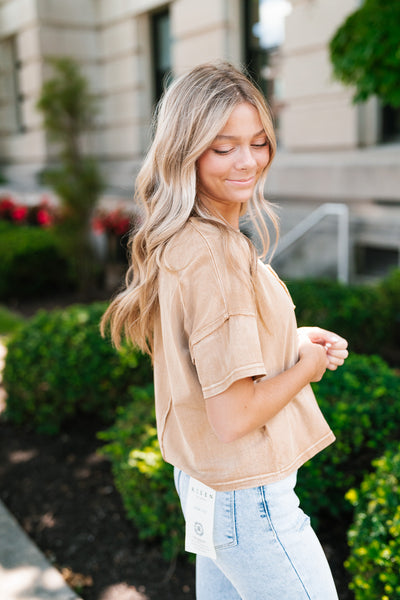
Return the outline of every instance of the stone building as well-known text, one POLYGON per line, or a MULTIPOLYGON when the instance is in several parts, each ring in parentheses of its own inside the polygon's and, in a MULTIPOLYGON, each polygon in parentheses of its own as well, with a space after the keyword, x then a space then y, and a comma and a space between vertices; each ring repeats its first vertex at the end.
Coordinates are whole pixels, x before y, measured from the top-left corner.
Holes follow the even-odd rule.
POLYGON ((0 169, 7 178, 9 187, 20 190, 31 190, 39 186, 37 175, 54 157, 54 151, 43 129, 41 117, 35 106, 41 86, 49 72, 48 58, 69 55, 79 61, 100 104, 96 127, 87 137, 86 149, 98 158, 107 177, 109 197, 129 197, 132 193, 135 175, 149 143, 152 111, 165 81, 198 63, 223 57, 237 64, 245 64, 264 90, 272 106, 278 130, 279 151, 268 181, 267 196, 278 203, 283 235, 311 214, 315 215, 313 228, 299 232, 297 241, 277 255, 276 261, 287 276, 336 274, 337 220, 343 225, 339 251, 349 267, 351 279, 379 276, 399 263, 400 237, 400 120, 398 112, 384 107, 375 98, 361 106, 352 104, 352 92, 332 79, 327 45, 334 32, 348 14, 358 7, 358 0, 184 0, 0 0, 0 169), (345 234, 347 210, 350 216, 349 256, 345 234), (322 220, 314 210, 328 203, 321 211, 322 220))

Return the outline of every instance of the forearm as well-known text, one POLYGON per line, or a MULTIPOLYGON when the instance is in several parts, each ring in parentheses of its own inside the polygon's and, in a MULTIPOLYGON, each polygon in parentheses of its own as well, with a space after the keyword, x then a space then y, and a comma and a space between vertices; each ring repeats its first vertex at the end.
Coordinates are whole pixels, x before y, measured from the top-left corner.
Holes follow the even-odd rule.
POLYGON ((254 419, 254 427, 252 427, 251 418, 249 422, 248 430, 264 425, 268 420, 272 418, 294 398, 304 387, 310 383, 312 370, 304 361, 299 361, 291 368, 269 379, 265 379, 258 382, 253 382, 254 395, 252 400, 254 419))
POLYGON ((207 411, 209 420, 218 437, 225 442, 231 442, 263 426, 281 410, 312 380, 313 366, 309 360, 301 360, 287 370, 273 377, 255 382, 250 378, 243 379, 234 383, 227 391, 206 401, 207 411))

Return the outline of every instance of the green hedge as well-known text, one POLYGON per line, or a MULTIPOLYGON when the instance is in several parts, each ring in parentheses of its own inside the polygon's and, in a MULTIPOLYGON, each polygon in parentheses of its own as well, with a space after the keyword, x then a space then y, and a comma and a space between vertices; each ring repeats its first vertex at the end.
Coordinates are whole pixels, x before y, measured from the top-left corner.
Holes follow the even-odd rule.
POLYGON ((391 272, 390 276, 387 277, 379 284, 378 289, 381 295, 382 319, 387 325, 385 332, 387 336, 387 340, 383 344, 383 352, 384 354, 387 346, 395 360, 396 365, 400 365, 400 269, 396 269, 391 272))
POLYGON ((354 522, 349 531, 348 538, 351 550, 349 560, 344 564, 353 577, 350 587, 354 592, 356 600, 394 600, 400 598, 400 448, 397 442, 395 449, 387 451, 383 457, 374 461, 375 471, 366 476, 361 485, 359 490, 350 490, 347 497, 355 508, 355 517, 354 522))
POLYGON ((15 332, 24 324, 25 320, 22 316, 12 311, 5 306, 0 305, 0 336, 7 336, 11 335, 15 332))
POLYGON ((183 540, 184 524, 179 502, 174 486, 173 477, 173 467, 163 461, 157 438, 155 419, 153 389, 151 385, 146 388, 131 387, 132 402, 125 407, 119 408, 116 422, 108 431, 98 433, 99 438, 107 442, 102 451, 110 458, 116 486, 121 495, 127 516, 137 527, 140 538, 149 541, 160 541, 165 558, 172 559, 183 550, 183 540))
POLYGON ((152 371, 149 359, 136 350, 126 347, 118 354, 107 339, 102 339, 99 332, 99 322, 106 306, 103 302, 90 305, 75 305, 63 310, 48 312, 41 311, 30 321, 19 329, 9 343, 3 380, 8 394, 6 416, 16 424, 24 424, 40 432, 55 433, 68 421, 82 413, 94 414, 108 423, 115 415, 115 408, 129 400, 128 389, 132 384, 142 385, 152 381, 152 371))
POLYGON ((37 227, 21 226, 0 221, 0 300, 19 299, 26 299, 69 289, 75 286, 70 271, 69 265, 60 248, 54 231, 37 227))
POLYGON ((319 404, 336 437, 336 442, 309 461, 299 470, 298 483, 298 491, 304 510, 316 518, 323 514, 338 517, 351 511, 344 497, 347 491, 359 483, 363 475, 370 470, 370 463, 373 458, 379 457, 388 443, 397 438, 400 430, 400 377, 378 356, 364 356, 352 354, 338 371, 332 372, 327 371, 323 379, 313 386, 319 404))
POLYGON ((311 280, 302 280, 287 282, 296 307, 296 313, 299 326, 306 325, 316 325, 329 330, 334 331, 348 339, 350 350, 357 353, 366 354, 377 354, 396 362, 400 357, 398 350, 400 343, 400 270, 394 270, 388 277, 379 284, 371 285, 346 285, 331 281, 311 280))

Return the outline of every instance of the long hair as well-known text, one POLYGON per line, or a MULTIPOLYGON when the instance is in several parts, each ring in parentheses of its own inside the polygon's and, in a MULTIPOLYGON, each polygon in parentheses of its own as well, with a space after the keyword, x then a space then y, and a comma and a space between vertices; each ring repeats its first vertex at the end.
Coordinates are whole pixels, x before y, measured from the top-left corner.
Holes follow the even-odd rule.
MULTIPOLYGON (((263 243, 263 256, 268 250, 270 239, 264 216, 270 217, 277 232, 277 223, 270 205, 264 198, 264 188, 267 171, 276 151, 276 141, 270 112, 261 93, 249 79, 229 63, 223 62, 199 65, 173 82, 165 93, 158 106, 155 116, 155 131, 153 141, 136 180, 135 199, 143 205, 143 216, 141 226, 132 233, 129 243, 130 255, 130 266, 125 277, 125 287, 113 300, 104 315, 101 324, 103 336, 108 323, 114 346, 120 347, 123 335, 144 351, 152 354, 152 337, 154 317, 158 308, 158 272, 163 263, 163 256, 166 245, 173 236, 183 228, 191 216, 197 216, 208 221, 213 221, 223 232, 226 237, 236 234, 234 228, 208 211, 197 198, 196 161, 212 143, 218 133, 225 125, 235 107, 245 101, 256 108, 267 137, 269 148, 269 160, 256 185, 253 196, 242 210, 247 211, 263 243)), ((256 253, 253 248, 254 264, 256 260, 256 253)))

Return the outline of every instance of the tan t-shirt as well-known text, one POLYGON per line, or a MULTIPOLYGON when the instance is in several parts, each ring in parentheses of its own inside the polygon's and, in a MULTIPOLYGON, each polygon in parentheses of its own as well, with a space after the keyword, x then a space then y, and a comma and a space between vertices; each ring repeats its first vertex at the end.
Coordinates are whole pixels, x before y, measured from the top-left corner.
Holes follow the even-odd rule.
POLYGON ((165 256, 168 267, 160 269, 159 288, 160 311, 155 323, 154 336, 154 371, 157 425, 160 448, 165 460, 216 490, 223 491, 257 486, 280 480, 295 470, 335 439, 318 406, 310 386, 306 386, 288 405, 262 427, 233 442, 220 442, 208 422, 204 399, 222 392, 237 380, 247 377, 272 377, 294 365, 298 361, 297 328, 293 304, 285 286, 272 269, 259 261, 255 278, 258 312, 252 288, 239 273, 249 272, 250 252, 246 241, 240 236, 234 246, 234 262, 227 260, 222 232, 214 225, 192 217, 185 227, 168 245, 165 256))

